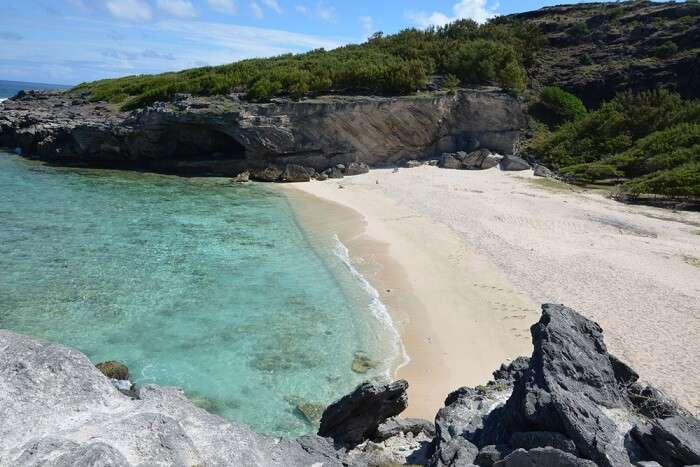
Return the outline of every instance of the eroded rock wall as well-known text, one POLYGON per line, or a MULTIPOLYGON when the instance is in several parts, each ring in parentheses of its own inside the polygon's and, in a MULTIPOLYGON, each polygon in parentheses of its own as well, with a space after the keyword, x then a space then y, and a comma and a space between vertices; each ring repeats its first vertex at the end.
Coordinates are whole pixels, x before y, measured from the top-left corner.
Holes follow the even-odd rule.
POLYGON ((62 93, 31 92, 0 104, 0 145, 20 148, 24 154, 58 163, 132 167, 168 171, 232 175, 272 164, 282 167, 295 164, 321 171, 339 164, 363 162, 373 166, 395 163, 403 159, 423 159, 458 150, 476 139, 485 147, 501 153, 512 153, 520 131, 527 123, 519 100, 495 89, 460 90, 455 96, 443 93, 391 98, 337 96, 299 101, 279 100, 266 104, 245 103, 230 97, 195 98, 183 96, 178 100, 127 113, 120 112, 107 105, 89 103, 85 97, 62 93))

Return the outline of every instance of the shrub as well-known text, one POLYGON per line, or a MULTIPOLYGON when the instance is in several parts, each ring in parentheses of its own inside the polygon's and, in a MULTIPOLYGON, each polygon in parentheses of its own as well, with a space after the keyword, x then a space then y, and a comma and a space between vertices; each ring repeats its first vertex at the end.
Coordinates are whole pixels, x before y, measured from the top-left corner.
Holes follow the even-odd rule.
POLYGON ((576 96, 557 87, 545 87, 540 94, 540 101, 548 111, 553 113, 562 120, 573 120, 585 114, 587 110, 582 101, 576 96))
POLYGON ((578 179, 585 182, 592 182, 606 179, 619 178, 624 176, 623 172, 613 165, 600 162, 593 162, 595 163, 581 164, 567 167, 561 170, 561 173, 575 176, 578 179))
POLYGON ((589 34, 589 30, 586 23, 580 22, 575 24, 568 29, 568 33, 573 37, 580 38, 585 36, 589 34))
POLYGON ((446 90, 451 94, 455 94, 460 84, 460 80, 456 76, 452 74, 448 74, 445 78, 443 82, 442 87, 446 90))
POLYGON ((678 52, 678 46, 673 42, 667 42, 655 48, 653 51, 654 56, 661 58, 670 58, 678 52))

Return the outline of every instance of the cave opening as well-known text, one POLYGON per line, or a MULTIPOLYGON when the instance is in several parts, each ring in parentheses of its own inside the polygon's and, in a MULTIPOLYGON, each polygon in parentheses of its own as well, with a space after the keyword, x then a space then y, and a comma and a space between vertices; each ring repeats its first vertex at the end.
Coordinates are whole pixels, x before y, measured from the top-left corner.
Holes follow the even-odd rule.
POLYGON ((173 125, 163 132, 159 140, 159 151, 174 160, 189 161, 220 160, 241 160, 246 158, 246 148, 233 137, 217 129, 202 125, 173 125))

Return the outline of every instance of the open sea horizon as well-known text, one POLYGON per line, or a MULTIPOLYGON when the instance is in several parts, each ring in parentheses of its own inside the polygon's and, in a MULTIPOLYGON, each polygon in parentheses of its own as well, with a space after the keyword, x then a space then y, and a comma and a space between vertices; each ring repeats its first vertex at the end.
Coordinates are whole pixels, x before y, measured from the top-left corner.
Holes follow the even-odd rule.
POLYGON ((21 90, 27 91, 30 90, 45 90, 68 89, 72 86, 53 84, 15 81, 0 80, 0 102, 16 95, 21 90))
POLYGON ((301 228, 286 197, 279 190, 260 184, 237 185, 221 178, 185 178, 145 173, 51 167, 0 151, 0 299, 0 328, 75 347, 96 363, 109 360, 125 362, 135 383, 180 387, 197 405, 211 412, 246 424, 259 433, 292 436, 315 432, 315 427, 304 418, 298 407, 323 407, 368 379, 386 380, 402 361, 397 334, 375 291, 352 266, 346 248, 329 232, 308 233, 301 228), (372 359, 378 366, 364 374, 353 373, 352 364, 357 354, 372 359))

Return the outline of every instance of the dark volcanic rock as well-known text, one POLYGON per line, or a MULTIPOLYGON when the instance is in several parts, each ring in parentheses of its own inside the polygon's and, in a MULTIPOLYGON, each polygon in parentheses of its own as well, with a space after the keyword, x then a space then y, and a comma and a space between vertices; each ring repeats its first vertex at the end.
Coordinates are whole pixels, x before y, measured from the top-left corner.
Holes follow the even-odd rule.
POLYGON ((357 175, 364 174, 369 172, 369 167, 366 163, 362 162, 351 162, 345 170, 345 176, 352 176, 357 175))
POLYGON ((677 416, 665 419, 656 419, 649 423, 636 426, 632 432, 633 437, 644 446, 649 454, 662 465, 670 467, 700 464, 700 421, 692 417, 684 416, 677 416))
POLYGON ((439 163, 439 167, 447 169, 462 169, 462 162, 454 154, 448 153, 444 153, 441 157, 439 163))
POLYGON ((385 440, 403 433, 404 434, 410 433, 415 436, 422 433, 432 439, 435 435, 435 424, 427 420, 411 418, 406 419, 395 417, 387 420, 380 424, 377 429, 374 440, 385 440))
POLYGON ((626 433, 617 428, 616 413, 626 417, 630 411, 631 405, 625 391, 619 385, 603 340, 602 329, 595 323, 586 319, 574 311, 561 305, 544 305, 541 321, 532 327, 534 350, 528 371, 516 382, 512 396, 505 406, 508 430, 512 433, 520 431, 547 431, 563 433, 574 441, 581 454, 601 465, 610 466, 629 465, 630 455, 625 444, 626 433))
POLYGON ((285 182, 306 182, 310 181, 314 172, 312 169, 308 169, 302 166, 294 164, 288 164, 285 169, 281 176, 281 180, 285 182))
POLYGON ((485 170, 497 166, 502 159, 502 156, 494 155, 489 149, 481 149, 468 154, 462 161, 464 168, 472 170, 485 170))
POLYGON ((516 156, 510 155, 504 157, 500 162, 500 166, 502 170, 507 171, 520 171, 527 170, 531 168, 529 163, 523 159, 516 156))
POLYGON ((509 443, 512 448, 530 450, 535 448, 548 447, 552 447, 565 452, 573 454, 577 454, 576 446, 572 440, 560 433, 540 431, 534 431, 530 432, 517 432, 512 434, 509 443))
POLYGON ((533 169, 533 173, 534 175, 539 177, 554 178, 554 174, 551 170, 544 166, 537 164, 536 164, 533 169))
POLYGON ((481 467, 490 467, 505 457, 512 452, 512 448, 507 445, 487 445, 480 450, 474 462, 477 465, 481 467))
POLYGON ((401 380, 385 386, 376 386, 369 383, 365 383, 357 387, 354 392, 342 398, 329 406, 323 414, 318 432, 319 436, 332 438, 337 445, 353 447, 375 436, 379 425, 389 418, 399 415, 407 407, 407 396, 408 382, 401 380))
POLYGON ((551 447, 545 448, 538 448, 527 451, 523 449, 519 449, 510 454, 501 461, 495 463, 493 467, 592 467, 596 467, 595 463, 588 460, 582 459, 570 454, 551 447))
POLYGON ((627 393, 631 401, 639 413, 649 418, 667 418, 679 415, 686 415, 685 411, 680 408, 676 403, 656 388, 635 383, 628 387, 627 393))
POLYGON ((433 465, 450 465, 449 461, 456 456, 466 460, 470 463, 474 461, 479 451, 478 445, 482 447, 481 436, 491 414, 507 400, 510 395, 512 388, 506 385, 488 385, 480 388, 461 388, 448 396, 445 402, 445 406, 439 410, 436 419, 435 453, 433 459, 433 465))
POLYGON ((282 176, 283 172, 279 167, 273 166, 269 166, 265 168, 254 172, 253 172, 251 176, 254 180, 265 182, 274 182, 279 181, 281 176, 282 176))

